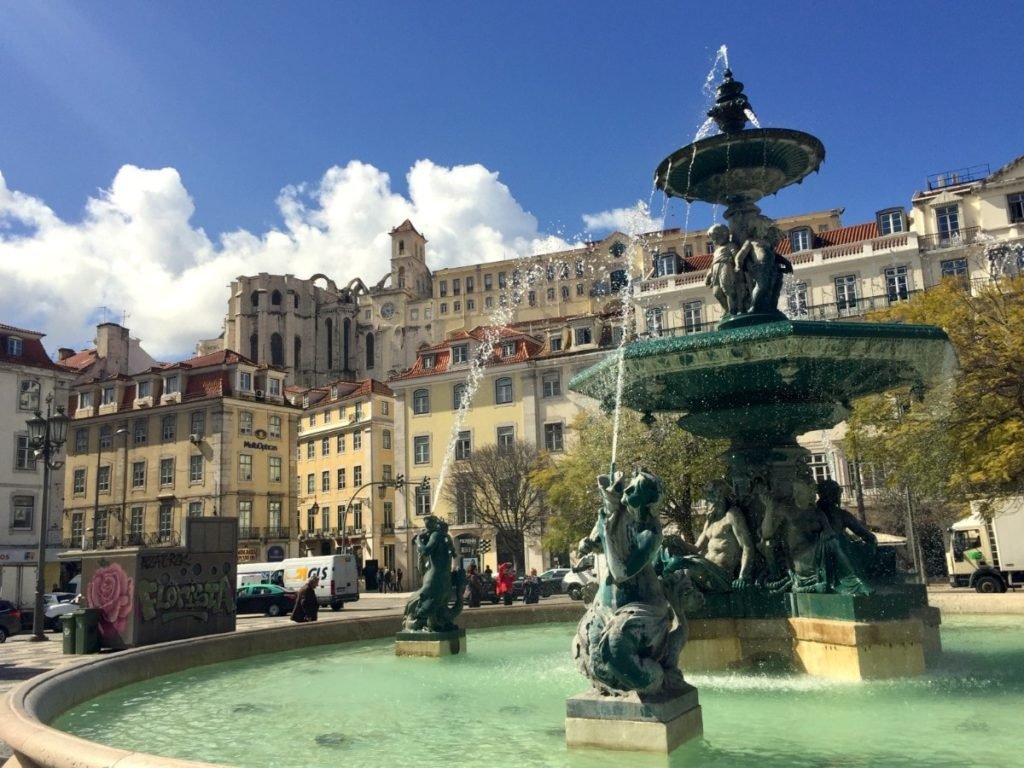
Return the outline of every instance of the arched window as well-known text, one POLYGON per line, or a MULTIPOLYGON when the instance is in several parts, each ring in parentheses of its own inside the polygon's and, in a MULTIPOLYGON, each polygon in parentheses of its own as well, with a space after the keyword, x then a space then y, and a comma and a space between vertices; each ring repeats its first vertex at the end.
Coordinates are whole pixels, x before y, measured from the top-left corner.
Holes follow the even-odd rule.
POLYGON ((271 304, 274 306, 280 306, 282 302, 282 295, 280 291, 275 289, 271 295, 271 304))
POLYGON ((300 302, 299 301, 299 296, 296 292, 293 295, 293 305, 295 310, 299 309, 300 302))
POLYGON ((284 366, 283 339, 279 333, 272 333, 270 340, 270 344, 271 364, 275 366, 284 366))
POLYGON ((302 342, 300 336, 296 335, 294 338, 293 347, 293 367, 297 369, 301 368, 301 352, 302 342))
POLYGON ((511 403, 513 399, 513 390, 512 379, 509 377, 499 377, 495 383, 495 400, 496 404, 504 404, 511 403))
POLYGON ((413 394, 413 410, 414 414, 426 414, 430 412, 429 394, 429 390, 425 389, 416 389, 413 394))
POLYGON ((259 291, 254 290, 250 295, 251 307, 259 307, 259 291))
POLYGON ((453 391, 453 409, 457 411, 462 407, 467 398, 468 390, 466 383, 459 383, 454 386, 453 391))
POLYGON ((400 267, 398 271, 398 288, 405 288, 405 267, 400 267))
POLYGON ((405 250, 404 240, 399 240, 398 245, 398 251, 399 255, 404 254, 405 250))
POLYGON ((375 343, 374 334, 371 332, 366 334, 365 340, 366 360, 366 368, 371 370, 374 366, 375 356, 375 343))
POLYGON ((250 336, 250 346, 249 357, 254 362, 259 362, 259 343, 258 334, 255 333, 250 336))
POLYGON ((334 343, 334 320, 328 317, 325 321, 326 353, 327 351, 327 366, 328 370, 333 369, 334 365, 333 361, 334 343))

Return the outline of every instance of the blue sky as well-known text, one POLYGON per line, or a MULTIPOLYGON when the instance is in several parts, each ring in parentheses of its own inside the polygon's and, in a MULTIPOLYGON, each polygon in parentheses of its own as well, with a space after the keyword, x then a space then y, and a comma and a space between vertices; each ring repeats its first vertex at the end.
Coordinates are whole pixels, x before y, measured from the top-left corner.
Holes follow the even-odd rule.
MULTIPOLYGON (((508 257, 605 235, 638 200, 649 204, 655 225, 684 226, 686 207, 651 193, 652 172, 663 157, 692 140, 709 102, 702 86, 723 43, 763 126, 796 128, 819 136, 828 151, 821 173, 763 203, 767 213, 778 216, 843 206, 847 224, 870 220, 878 208, 906 204, 930 173, 986 163, 995 169, 1024 153, 1019 42, 1024 6, 1007 2, 854 2, 621 3, 602 0, 504 3, 406 2, 179 2, 11 2, 0 4, 0 296, 4 322, 48 332, 47 347, 89 345, 101 304, 120 315, 158 358, 185 357, 197 339, 218 334, 232 277, 259 271, 330 274, 341 282, 357 275, 375 283, 386 270, 387 231, 408 216, 428 238, 432 267, 508 257)), ((697 204, 689 212, 690 227, 707 226, 715 212, 697 204)))

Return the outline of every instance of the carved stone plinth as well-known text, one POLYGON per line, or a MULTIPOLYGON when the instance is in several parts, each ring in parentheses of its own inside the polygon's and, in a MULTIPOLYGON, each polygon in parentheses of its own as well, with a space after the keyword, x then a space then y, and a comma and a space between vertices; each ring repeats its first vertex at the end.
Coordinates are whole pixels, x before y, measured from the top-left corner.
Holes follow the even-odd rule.
POLYGON ((460 629, 444 632, 425 632, 403 631, 396 633, 395 652, 397 656, 439 657, 461 654, 466 652, 466 634, 465 629, 460 629))
POLYGON ((924 674, 927 662, 934 662, 941 652, 938 611, 918 608, 916 616, 890 621, 860 621, 804 617, 756 619, 695 619, 690 622, 690 637, 680 657, 680 667, 691 672, 701 672, 756 668, 766 665, 779 668, 788 668, 816 676, 851 680, 896 678, 924 674))
POLYGON ((610 697, 591 691, 567 699, 566 738, 568 747, 593 747, 612 750, 641 751, 667 754, 683 743, 703 735, 702 715, 696 687, 688 686, 686 690, 673 697, 644 697, 634 692, 625 697, 610 697))

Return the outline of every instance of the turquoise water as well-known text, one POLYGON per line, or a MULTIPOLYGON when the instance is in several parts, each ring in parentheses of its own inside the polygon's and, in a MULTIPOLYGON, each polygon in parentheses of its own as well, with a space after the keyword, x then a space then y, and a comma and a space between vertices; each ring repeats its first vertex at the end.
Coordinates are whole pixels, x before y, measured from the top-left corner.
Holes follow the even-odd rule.
POLYGON ((127 749, 240 766, 402 766, 452 768, 469 762, 502 767, 704 766, 778 768, 861 766, 1024 766, 1020 719, 1024 706, 1024 622, 1021 617, 971 616, 949 618, 942 631, 945 652, 940 665, 921 678, 851 684, 786 674, 694 674, 687 677, 699 689, 705 727, 704 741, 682 746, 669 757, 567 750, 564 743, 565 699, 588 687, 570 662, 569 647, 573 624, 471 631, 468 655, 438 660, 394 657, 392 642, 387 640, 301 650, 208 667, 139 683, 100 697, 61 716, 55 726, 79 736, 127 749))

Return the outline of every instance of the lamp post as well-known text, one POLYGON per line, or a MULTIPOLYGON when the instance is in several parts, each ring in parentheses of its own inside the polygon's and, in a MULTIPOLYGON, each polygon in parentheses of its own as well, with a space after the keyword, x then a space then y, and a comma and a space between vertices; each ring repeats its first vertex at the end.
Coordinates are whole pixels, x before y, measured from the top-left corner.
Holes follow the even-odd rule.
MULTIPOLYGON (((382 495, 387 488, 403 489, 412 484, 400 474, 393 479, 367 482, 357 488, 344 508, 341 523, 341 531, 342 545, 348 552, 347 529, 347 519, 351 506, 362 491, 369 487, 380 486, 382 495)), ((430 486, 429 478, 425 478, 419 483, 418 488, 427 490, 430 486)))
POLYGON ((33 634, 31 640, 37 641, 47 640, 44 627, 45 564, 46 554, 50 476, 51 471, 60 468, 64 463, 55 459, 66 439, 69 419, 65 414, 63 406, 57 406, 54 413, 52 392, 46 398, 46 414, 45 419, 37 409, 33 418, 27 421, 30 446, 34 449, 36 457, 43 460, 43 489, 39 525, 39 535, 37 557, 37 576, 33 623, 33 634))

